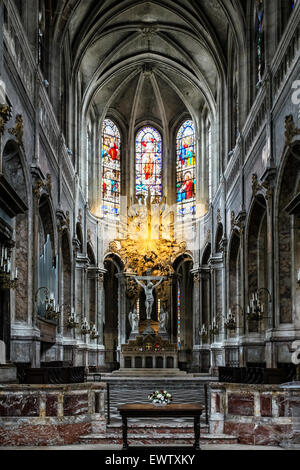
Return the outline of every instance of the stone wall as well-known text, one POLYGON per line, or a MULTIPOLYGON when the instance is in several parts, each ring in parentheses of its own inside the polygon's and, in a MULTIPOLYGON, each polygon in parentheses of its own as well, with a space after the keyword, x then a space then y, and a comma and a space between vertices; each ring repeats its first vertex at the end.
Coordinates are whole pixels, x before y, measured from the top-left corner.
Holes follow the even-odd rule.
POLYGON ((228 434, 237 437, 240 444, 257 445, 279 445, 285 447, 295 447, 300 444, 300 428, 299 424, 300 410, 300 383, 277 385, 258 385, 219 383, 210 383, 210 432, 216 434, 228 434))
POLYGON ((78 438, 83 435, 104 430, 106 425, 104 409, 104 396, 106 384, 85 384, 57 385, 14 385, 0 386, 0 446, 30 446, 55 445, 72 444, 78 442, 78 438))

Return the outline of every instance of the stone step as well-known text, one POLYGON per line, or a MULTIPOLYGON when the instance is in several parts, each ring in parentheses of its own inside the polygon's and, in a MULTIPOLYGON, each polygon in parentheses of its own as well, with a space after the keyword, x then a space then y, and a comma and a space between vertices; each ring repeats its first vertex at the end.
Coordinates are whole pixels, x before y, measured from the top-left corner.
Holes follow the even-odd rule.
MULTIPOLYGON (((164 444, 173 445, 193 445, 194 441, 194 433, 175 433, 166 434, 154 433, 150 435, 139 433, 135 434, 128 432, 128 441, 129 445, 166 445, 164 444)), ((102 435, 96 434, 92 434, 80 437, 79 440, 81 444, 91 444, 122 445, 122 437, 113 433, 103 433, 102 435)), ((200 444, 225 444, 232 445, 238 443, 238 439, 235 437, 227 435, 220 435, 206 434, 202 433, 200 437, 200 444)))
POLYGON ((134 368, 122 368, 111 373, 110 377, 125 377, 129 376, 134 377, 138 377, 153 376, 157 379, 175 376, 179 377, 186 376, 187 372, 179 370, 178 368, 169 369, 163 368, 148 368, 150 369, 142 368, 138 369, 134 368))
MULTIPOLYGON (((143 435, 164 434, 193 434, 194 430, 193 425, 185 425, 187 424, 179 425, 173 425, 165 424, 156 426, 152 424, 135 424, 128 427, 128 433, 135 434, 143 435)), ((121 437, 122 435, 122 427, 118 424, 113 425, 108 425, 106 431, 107 433, 117 435, 121 437)), ((204 425, 201 425, 201 433, 208 433, 208 426, 204 425)))

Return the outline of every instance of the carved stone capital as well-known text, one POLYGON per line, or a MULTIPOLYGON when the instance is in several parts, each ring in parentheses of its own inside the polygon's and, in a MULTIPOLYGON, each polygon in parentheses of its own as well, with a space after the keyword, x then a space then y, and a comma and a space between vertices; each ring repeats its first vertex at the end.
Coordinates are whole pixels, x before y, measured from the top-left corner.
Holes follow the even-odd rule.
POLYGON ((285 142, 287 146, 290 146, 294 137, 300 134, 300 129, 295 127, 295 124, 293 119, 293 115, 287 115, 285 119, 285 142))
POLYGON ((16 117, 15 123, 15 127, 10 129, 8 129, 8 132, 16 138, 18 145, 24 149, 23 140, 23 130, 24 128, 22 115, 20 114, 19 113, 16 117))

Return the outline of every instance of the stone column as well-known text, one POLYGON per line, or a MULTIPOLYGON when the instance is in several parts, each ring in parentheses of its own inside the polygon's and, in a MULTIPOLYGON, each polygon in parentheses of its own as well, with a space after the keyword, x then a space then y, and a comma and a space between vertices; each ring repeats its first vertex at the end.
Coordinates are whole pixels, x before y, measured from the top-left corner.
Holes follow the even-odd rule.
POLYGON ((221 388, 215 388, 211 389, 210 408, 209 430, 210 434, 224 434, 224 415, 225 411, 224 409, 224 405, 226 390, 221 388))
POLYGON ((200 275, 199 268, 192 271, 194 283, 193 292, 193 368, 199 369, 199 348, 200 338, 199 334, 200 326, 200 319, 201 311, 200 298, 201 280, 200 275))
POLYGON ((103 365, 105 360, 104 353, 105 346, 104 345, 104 331, 105 305, 104 278, 104 270, 98 269, 98 274, 96 284, 96 327, 98 331, 99 336, 97 341, 98 345, 97 364, 99 365, 103 365))
POLYGON ((120 357, 121 345, 126 343, 126 339, 126 273, 119 273, 115 275, 118 279, 118 347, 117 345, 118 354, 120 357))
MULTIPOLYGON (((267 230, 268 274, 268 285, 267 287, 270 293, 270 298, 267 294, 266 301, 268 315, 266 329, 272 329, 276 328, 275 315, 275 305, 274 301, 275 289, 275 268, 274 264, 275 256, 275 245, 274 241, 275 225, 273 189, 272 185, 275 172, 274 170, 267 170, 265 175, 266 183, 269 187, 266 194, 267 204, 267 230)), ((277 365, 277 356, 276 343, 272 341, 266 343, 265 356, 266 354, 266 366, 270 368, 275 368, 277 365)))

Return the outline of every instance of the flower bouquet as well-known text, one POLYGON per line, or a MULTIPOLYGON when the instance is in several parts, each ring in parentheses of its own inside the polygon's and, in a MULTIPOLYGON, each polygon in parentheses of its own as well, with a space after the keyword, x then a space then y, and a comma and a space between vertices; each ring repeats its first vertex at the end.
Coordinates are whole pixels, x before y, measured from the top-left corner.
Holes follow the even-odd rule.
POLYGON ((172 399, 172 395, 168 392, 166 390, 162 390, 160 391, 156 391, 151 394, 148 395, 148 398, 154 405, 159 406, 163 406, 168 404, 171 403, 172 399))

